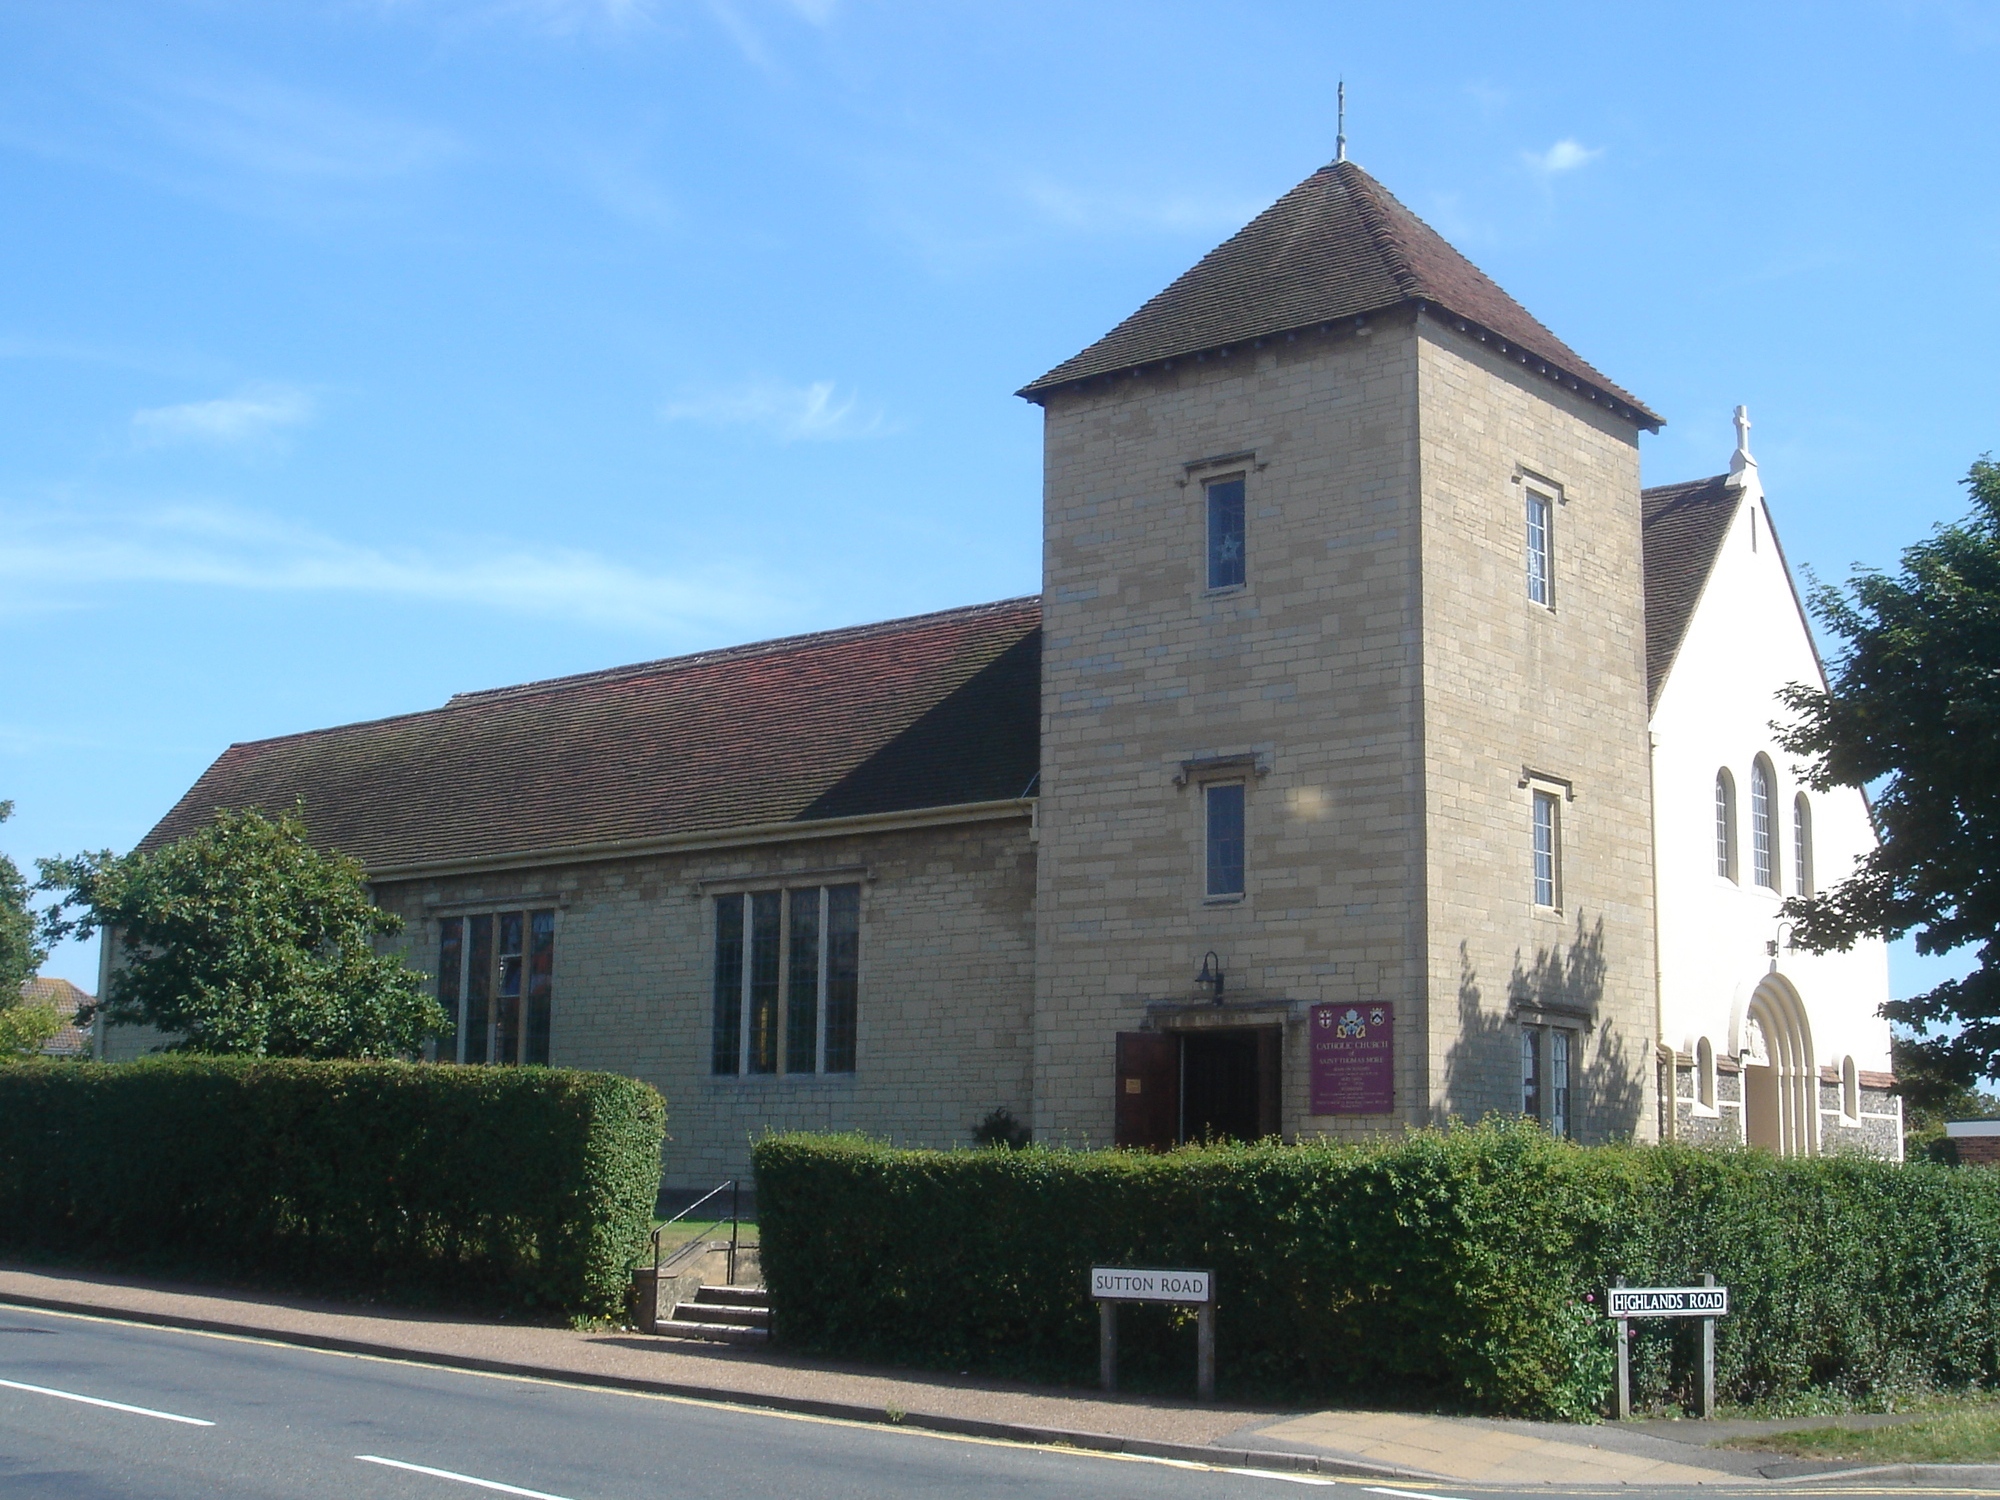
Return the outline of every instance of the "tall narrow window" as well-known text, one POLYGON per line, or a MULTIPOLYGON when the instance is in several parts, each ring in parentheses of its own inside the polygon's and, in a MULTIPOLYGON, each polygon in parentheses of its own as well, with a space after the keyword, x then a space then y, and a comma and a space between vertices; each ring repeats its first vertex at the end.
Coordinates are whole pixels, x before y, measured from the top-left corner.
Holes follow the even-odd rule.
POLYGON ((440 920, 437 995, 449 1025, 434 1046, 436 1059, 471 1064, 548 1064, 550 1056, 556 914, 554 909, 508 911, 440 920))
POLYGON ((1812 819, 1810 806, 1806 794, 1800 793, 1795 798, 1793 806, 1793 826, 1795 893, 1800 896, 1812 896, 1815 892, 1812 838, 1812 819))
POLYGON ((1533 897, 1536 905, 1551 908, 1560 906, 1560 809, 1557 794, 1537 790, 1533 795, 1533 897))
POLYGON ((1705 1109, 1712 1110, 1716 1107, 1716 1074, 1713 1044, 1707 1036, 1698 1039, 1696 1051, 1695 1097, 1698 1104, 1705 1109))
POLYGON ((1240 896, 1245 892, 1245 785, 1239 782, 1209 784, 1204 789, 1206 821, 1206 894, 1211 897, 1240 896))
POLYGON ((1753 763, 1751 782, 1751 811, 1754 878, 1758 886, 1774 889, 1777 885, 1777 867, 1772 802, 1772 775, 1769 763, 1761 754, 1753 763))
POLYGON ((1522 1075, 1522 1113, 1526 1118, 1540 1119, 1543 1106, 1542 1067, 1542 1047, 1543 1033, 1540 1027, 1524 1026, 1521 1031, 1522 1051, 1521 1057, 1522 1075))
POLYGON ((1527 576, 1529 598, 1534 602, 1546 606, 1552 605, 1552 539, 1553 503, 1551 497, 1532 488, 1526 488, 1527 576))
POLYGON ((1718 771, 1715 783, 1715 853, 1717 874, 1732 881, 1737 879, 1737 859, 1735 789, 1732 774, 1725 768, 1718 771))
POLYGON ((451 916, 440 923, 439 961, 436 994, 439 1005, 448 1019, 448 1027, 435 1041, 435 1058, 440 1061, 454 1061, 457 1056, 456 1036, 462 990, 463 938, 464 918, 451 916))
POLYGON ((495 1013, 493 1061, 512 1062, 518 1059, 523 984, 524 926, 522 913, 502 913, 498 920, 499 936, 498 981, 495 1013))
POLYGON ((1548 1033, 1548 1064, 1546 1085, 1548 1097, 1547 1125, 1553 1135, 1566 1138, 1570 1135, 1571 1053, 1572 1033, 1562 1029, 1551 1029, 1548 1033))
POLYGON ((856 1071, 860 886, 852 884, 827 888, 826 979, 824 1026, 826 1037, 824 1071, 831 1073, 856 1071))
POLYGON ((1848 1121, 1858 1123, 1860 1115, 1860 1092, 1857 1063, 1851 1055, 1844 1058, 1841 1067, 1841 1111, 1848 1121))
POLYGON ((1246 582, 1245 531, 1245 479, 1239 475, 1210 482, 1205 486, 1207 506, 1207 587, 1212 590, 1241 586, 1246 582))
POLYGON ((711 1072, 718 1074, 808 1075, 855 1071, 860 887, 852 884, 726 894, 716 898, 711 1072))
POLYGON ((464 1044, 461 1060, 468 1064, 486 1063, 489 1059, 492 1001, 494 919, 490 914, 469 918, 466 991, 462 1032, 464 1044))
POLYGON ((555 913, 551 909, 529 913, 529 946, 526 1009, 521 1062, 545 1065, 550 1061, 550 1037, 555 913))
POLYGON ((821 908, 825 897, 822 888, 791 892, 786 991, 786 1072, 803 1073, 818 1071, 818 1025, 821 978, 821 908))
POLYGON ((744 975, 744 898, 736 893, 715 898, 716 927, 714 965, 712 1072, 721 1076, 738 1074, 741 1039, 742 990, 744 975))
POLYGON ((746 1072, 753 1074, 768 1074, 778 1072, 778 1017, 782 891, 766 891, 753 893, 749 899, 749 949, 747 993, 747 1023, 746 1072))

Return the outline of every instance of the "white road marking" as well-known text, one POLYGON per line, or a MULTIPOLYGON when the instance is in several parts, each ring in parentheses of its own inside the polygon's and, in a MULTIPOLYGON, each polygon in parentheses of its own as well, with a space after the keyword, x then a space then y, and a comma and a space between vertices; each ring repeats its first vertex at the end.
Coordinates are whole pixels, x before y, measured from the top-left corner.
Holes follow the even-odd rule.
POLYGON ((213 1427, 213 1422, 71 1392, 8 1380, 0 1379, 0 1387, 49 1396, 89 1405, 193 1426, 213 1427))
POLYGON ((1400 1500, 1460 1500, 1460 1497, 1441 1496, 1411 1489, 1364 1486, 1367 1492, 1376 1494, 1400 1497, 1400 1500))
POLYGON ((525 1497, 529 1500, 565 1500, 565 1497, 445 1470, 373 1455, 356 1455, 356 1460, 440 1478, 506 1494, 525 1497))
POLYGON ((1336 1486, 1343 1481, 1328 1477, 1297 1472, 1277 1471, 1239 1467, 1222 1468, 1220 1472, 1247 1477, 1254 1477, 1311 1486, 1336 1486))

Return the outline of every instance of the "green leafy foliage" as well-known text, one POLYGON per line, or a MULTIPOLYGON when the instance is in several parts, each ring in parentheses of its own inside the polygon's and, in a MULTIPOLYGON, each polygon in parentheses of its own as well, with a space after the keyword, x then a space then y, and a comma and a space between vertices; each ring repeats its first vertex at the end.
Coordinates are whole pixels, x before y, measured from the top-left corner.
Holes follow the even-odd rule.
POLYGON ((267 1282, 332 1291, 602 1316, 622 1307, 631 1262, 645 1246, 658 1186, 665 1105, 651 1087, 623 1076, 572 1070, 172 1057, 132 1064, 0 1065, 0 1249, 267 1282))
POLYGON ((53 1005, 18 1002, 13 1004, 0 1004, 0 1059, 29 1056, 39 1052, 42 1046, 62 1030, 63 1018, 53 1005))
MULTIPOLYGON (((1718 1381, 1728 1399, 1780 1404, 1817 1391, 1860 1400, 1888 1392, 1992 1382, 2000 1371, 2000 1174, 1845 1158, 1781 1161, 1759 1152, 1574 1146, 1520 1123, 1414 1134, 1388 1143, 1193 1147, 1158 1156, 1122 1152, 897 1150, 859 1137, 772 1136, 755 1145, 764 1270, 783 1344, 848 1357, 1088 1381, 1095 1370, 1097 1325, 1085 1278, 1092 1263, 1208 1268, 1218 1274, 1218 1377, 1235 1394, 1410 1404, 1571 1420, 1586 1418, 1607 1403, 1616 1349, 1600 1300, 1610 1282, 1685 1285, 1709 1271, 1731 1287, 1735 1312, 1719 1326, 1718 1381)), ((1166 1309, 1121 1312, 1121 1366, 1139 1382, 1170 1389, 1192 1383, 1193 1331, 1166 1309)), ((1635 1341, 1635 1387, 1641 1401, 1689 1403, 1697 1376, 1692 1328, 1651 1322, 1635 1341)))
MULTIPOLYGON (((0 1012, 13 1007, 20 997, 23 982, 35 976, 48 951, 37 942, 37 921, 29 906, 29 888, 13 860, 0 853, 0 1012)), ((13 802, 0 799, 0 823, 4 823, 13 813, 13 802)))
POLYGON ((106 852, 40 862, 41 887, 61 894, 44 925, 49 937, 87 936, 100 928, 116 932, 121 960, 98 1007, 110 1023, 150 1025, 174 1038, 168 1051, 312 1058, 359 1058, 412 1055, 449 1024, 419 975, 395 956, 375 953, 372 940, 401 931, 401 919, 372 905, 357 861, 313 848, 296 814, 270 819, 255 811, 219 812, 212 825, 154 851, 119 857, 106 852))
POLYGON ((1844 645, 1828 691, 1795 684, 1782 697, 1799 719, 1779 737, 1788 750, 1808 760, 1812 785, 1869 787, 1880 841, 1852 876, 1822 893, 1788 901, 1796 942, 1815 951, 1843 950, 1864 934, 1895 938, 1913 932, 1918 951, 1939 955, 1977 944, 1981 964, 1970 975, 1886 1006, 1888 1017, 1920 1033, 1941 1029, 1928 1043, 1931 1064, 1965 1084, 1980 1076, 2000 1080, 2000 467, 1984 457, 1967 474, 1973 513, 1905 551, 1896 575, 1862 569, 1841 590, 1823 585, 1812 592, 1815 614, 1844 645))

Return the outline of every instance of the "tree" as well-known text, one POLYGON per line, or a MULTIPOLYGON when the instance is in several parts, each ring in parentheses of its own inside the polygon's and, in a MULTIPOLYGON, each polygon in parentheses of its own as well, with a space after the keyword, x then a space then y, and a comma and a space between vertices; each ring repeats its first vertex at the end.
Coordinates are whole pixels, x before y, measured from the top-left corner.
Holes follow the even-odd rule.
POLYGON ((320 1058, 411 1055, 448 1025, 440 1007, 424 994, 422 977, 395 957, 375 953, 372 939, 401 931, 401 919, 370 903, 361 866, 349 857, 313 848, 296 813, 275 819, 250 811, 219 811, 212 825, 151 852, 119 857, 108 852, 40 861, 40 888, 60 894, 43 927, 50 939, 113 932, 120 947, 106 994, 78 1022, 100 1012, 113 1024, 147 1024, 175 1037, 168 1050, 320 1058))
POLYGON ((0 1005, 0 1059, 30 1057, 38 1053, 45 1044, 62 1030, 63 1018, 53 1005, 27 1002, 19 998, 20 991, 16 990, 14 1002, 0 1005))
MULTIPOLYGON (((36 975, 47 956, 46 948, 38 946, 36 918, 29 905, 29 887, 14 862, 4 854, 0 854, 0 1008, 19 1002, 22 983, 36 975)), ((13 813, 13 802, 0 799, 0 823, 4 823, 13 813)))
POLYGON ((1825 892, 1787 901, 1796 943, 1814 951, 1844 950, 1861 936, 1897 938, 1913 932, 1919 953, 1944 954, 1977 944, 1980 962, 1973 974, 1885 1006, 1885 1015, 1923 1037, 1911 1057, 1938 1098, 1979 1078, 2000 1079, 2000 469, 1988 456, 1972 464, 1965 483, 1975 507, 1969 515, 1904 551, 1896 575, 1858 568, 1844 590, 1820 584, 1811 591, 1815 614, 1845 645, 1826 691, 1794 683, 1782 696, 1798 719, 1780 732, 1781 744, 1808 761, 1810 784, 1822 791, 1837 785, 1870 789, 1879 842, 1851 876, 1825 892))

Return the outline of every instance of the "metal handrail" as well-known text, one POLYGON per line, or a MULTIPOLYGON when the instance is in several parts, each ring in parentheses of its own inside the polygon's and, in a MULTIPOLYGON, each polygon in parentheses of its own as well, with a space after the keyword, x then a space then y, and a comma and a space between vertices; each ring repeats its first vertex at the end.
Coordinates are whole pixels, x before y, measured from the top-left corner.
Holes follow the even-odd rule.
MULTIPOLYGON (((662 1260, 662 1235, 665 1229, 685 1220, 697 1210, 726 1190, 730 1195, 730 1207, 727 1219, 732 1228, 728 1248, 728 1283, 735 1284, 739 1242, 739 1219, 740 1185, 738 1179, 729 1179, 656 1227, 651 1234, 655 1281, 665 1267, 662 1260)), ((725 1222, 722 1215, 704 1223, 702 1233, 693 1236, 668 1257, 665 1265, 670 1265, 688 1255, 705 1240, 707 1232, 725 1222)))

